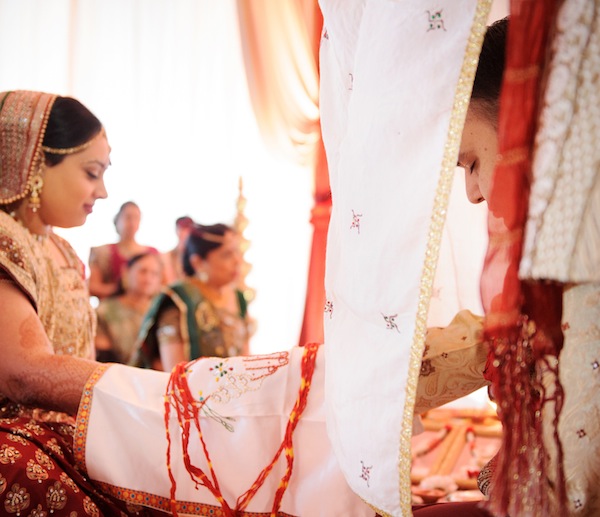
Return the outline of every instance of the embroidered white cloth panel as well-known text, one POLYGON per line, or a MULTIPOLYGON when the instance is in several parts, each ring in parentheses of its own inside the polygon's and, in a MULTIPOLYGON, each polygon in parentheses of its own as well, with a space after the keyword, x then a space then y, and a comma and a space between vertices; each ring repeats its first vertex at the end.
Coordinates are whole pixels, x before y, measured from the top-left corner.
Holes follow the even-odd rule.
MULTIPOLYGON (((301 362, 304 349, 297 347, 290 351, 263 356, 200 359, 186 375, 190 391, 196 401, 208 399, 200 417, 202 434, 224 498, 231 508, 235 508, 237 498, 250 488, 263 468, 270 463, 282 442, 290 414, 298 396, 301 380, 301 362)), ((138 495, 148 503, 154 496, 167 510, 171 487, 166 462, 167 444, 164 420, 164 400, 169 374, 119 365, 108 368, 93 388, 92 409, 87 426, 85 466, 91 479, 104 483, 112 494, 130 492, 132 503, 138 495)), ((324 354, 320 346, 306 407, 293 435, 294 464, 291 478, 279 510, 293 516, 373 516, 373 511, 350 490, 337 464, 326 435, 323 396, 324 354)), ((197 505, 222 507, 208 489, 196 487, 185 467, 181 434, 173 409, 170 421, 171 441, 171 466, 176 482, 176 496, 180 515, 208 515, 198 510, 197 505), (186 512, 183 502, 191 502, 186 512)), ((269 516, 277 487, 286 469, 286 456, 282 454, 272 471, 245 510, 269 516)), ((206 455, 193 423, 188 451, 191 462, 211 477, 206 455)), ((80 408, 78 425, 85 425, 80 408)))
POLYGON ((325 23, 320 50, 321 84, 320 106, 323 136, 328 162, 333 204, 327 247, 325 329, 327 425, 333 448, 349 485, 359 496, 380 511, 393 516, 410 515, 410 488, 401 481, 409 478, 410 456, 401 451, 402 440, 406 448, 406 429, 412 428, 412 408, 405 408, 408 382, 416 382, 423 343, 415 338, 418 303, 429 303, 428 296, 423 297, 421 282, 427 260, 437 258, 438 248, 428 246, 435 197, 448 138, 451 116, 455 102, 455 94, 476 13, 477 1, 469 0, 448 2, 361 0, 319 0, 325 23))

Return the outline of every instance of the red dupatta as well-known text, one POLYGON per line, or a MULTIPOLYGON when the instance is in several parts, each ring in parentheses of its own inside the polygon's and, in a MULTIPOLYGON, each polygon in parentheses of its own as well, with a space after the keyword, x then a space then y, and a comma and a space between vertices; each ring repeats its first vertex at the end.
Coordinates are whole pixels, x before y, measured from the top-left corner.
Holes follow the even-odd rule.
POLYGON ((559 504, 562 508, 566 499, 561 449, 556 429, 563 393, 557 380, 551 397, 545 393, 535 372, 539 366, 551 368, 545 357, 558 355, 562 346, 560 323, 562 308, 562 288, 558 284, 522 281, 518 275, 529 200, 533 147, 549 42, 559 0, 511 0, 504 79, 500 99, 498 157, 491 192, 488 200, 489 212, 488 225, 489 243, 481 281, 481 293, 486 316, 484 327, 485 340, 491 344, 489 368, 493 368, 492 387, 498 406, 498 413, 505 431, 486 508, 496 515, 549 515, 550 502, 546 479, 550 463, 542 441, 541 409, 550 399, 555 401, 554 437, 558 447, 557 494, 559 504))

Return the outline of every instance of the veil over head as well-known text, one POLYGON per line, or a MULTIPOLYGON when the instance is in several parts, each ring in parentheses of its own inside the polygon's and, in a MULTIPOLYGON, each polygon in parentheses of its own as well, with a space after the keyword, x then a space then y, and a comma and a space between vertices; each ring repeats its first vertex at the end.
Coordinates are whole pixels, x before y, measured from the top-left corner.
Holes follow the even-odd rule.
POLYGON ((0 93, 0 205, 10 204, 25 197, 31 190, 30 179, 38 169, 43 159, 42 145, 50 112, 57 95, 40 92, 20 90, 0 93))

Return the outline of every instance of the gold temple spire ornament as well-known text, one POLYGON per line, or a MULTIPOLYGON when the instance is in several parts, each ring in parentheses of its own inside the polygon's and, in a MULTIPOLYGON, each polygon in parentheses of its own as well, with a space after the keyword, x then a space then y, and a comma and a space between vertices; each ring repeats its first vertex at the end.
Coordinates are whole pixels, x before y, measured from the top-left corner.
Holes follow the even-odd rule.
POLYGON ((233 227, 239 236, 240 240, 240 250, 242 258, 241 271, 237 288, 243 293, 247 303, 250 303, 255 297, 255 289, 249 287, 246 283, 246 277, 252 268, 251 264, 247 262, 245 258, 246 252, 250 246, 250 241, 244 236, 244 232, 248 224, 248 220, 245 215, 246 199, 243 193, 243 180, 240 175, 238 185, 238 197, 236 203, 236 215, 234 221, 233 227))

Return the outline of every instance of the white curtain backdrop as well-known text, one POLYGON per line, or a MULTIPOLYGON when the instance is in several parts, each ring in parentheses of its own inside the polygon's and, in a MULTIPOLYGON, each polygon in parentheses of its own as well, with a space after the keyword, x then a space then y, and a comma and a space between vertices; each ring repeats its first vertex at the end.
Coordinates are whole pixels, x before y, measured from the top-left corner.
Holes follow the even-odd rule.
POLYGON ((165 251, 175 245, 174 220, 187 213, 200 223, 234 222, 239 176, 243 177, 248 226, 244 234, 251 244, 246 256, 253 268, 246 281, 258 294, 249 308, 259 327, 250 347, 255 354, 285 349, 297 344, 304 306, 311 231, 309 220, 312 203, 312 172, 269 154, 261 140, 249 100, 241 51, 234 0, 0 0, 0 91, 15 89, 36 89, 74 96, 88 106, 104 123, 112 149, 112 165, 105 176, 110 198, 96 204, 95 210, 84 227, 60 232, 71 242, 86 263, 90 246, 116 241, 112 219, 121 203, 133 199, 142 209, 142 224, 137 240, 165 251))

